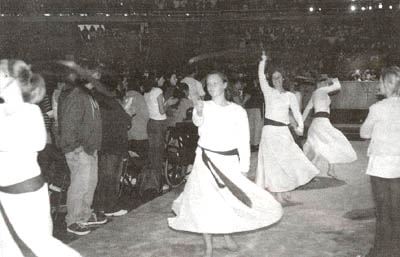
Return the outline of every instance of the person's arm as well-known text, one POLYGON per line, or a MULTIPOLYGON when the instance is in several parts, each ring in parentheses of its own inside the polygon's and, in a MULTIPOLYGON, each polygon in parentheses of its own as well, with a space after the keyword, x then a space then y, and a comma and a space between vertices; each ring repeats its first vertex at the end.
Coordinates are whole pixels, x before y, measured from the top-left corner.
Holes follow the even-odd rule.
POLYGON ((364 139, 369 139, 371 138, 374 126, 376 124, 378 116, 377 115, 374 105, 370 107, 368 115, 366 119, 360 128, 360 137, 364 139))
POLYGON ((337 91, 341 89, 341 85, 338 79, 339 78, 334 78, 330 80, 332 84, 331 84, 325 87, 322 87, 318 90, 322 90, 326 92, 327 93, 329 93, 337 91))
POLYGON ((192 115, 192 120, 194 124, 198 127, 202 125, 204 121, 203 111, 204 109, 204 104, 203 100, 197 99, 194 102, 193 100, 194 108, 192 115))
POLYGON ((302 118, 305 122, 310 112, 313 107, 313 100, 314 94, 313 94, 310 99, 308 103, 303 112, 302 118))
POLYGON ((295 128, 296 134, 298 134, 300 137, 303 133, 304 127, 304 124, 301 113, 300 112, 298 103, 296 98, 294 94, 290 93, 289 94, 290 104, 290 108, 293 114, 293 116, 297 124, 297 128, 295 128))
POLYGON ((245 94, 243 101, 243 105, 244 105, 250 100, 251 96, 250 94, 245 94))
POLYGON ((267 57, 265 54, 265 52, 264 51, 261 57, 262 58, 260 62, 259 61, 258 71, 258 75, 261 89, 264 95, 268 94, 271 89, 272 89, 269 84, 266 78, 265 73, 265 67, 267 59, 267 57))
POLYGON ((165 114, 166 110, 166 108, 163 95, 161 92, 160 96, 159 94, 157 98, 158 106, 158 107, 160 114, 165 114))
POLYGON ((238 132, 237 131, 238 138, 237 136, 238 144, 238 149, 240 160, 240 170, 242 174, 246 176, 250 168, 250 154, 251 156, 250 147, 250 136, 248 119, 246 111, 242 108, 241 108, 239 114, 237 118, 237 122, 238 132))
POLYGON ((75 95, 70 95, 63 101, 62 108, 63 109, 61 113, 62 117, 60 117, 59 125, 61 129, 60 132, 60 145, 64 152, 67 153, 73 151, 78 148, 81 144, 78 135, 79 135, 81 120, 84 114, 84 108, 83 104, 86 99, 83 99, 84 95, 77 95, 73 94, 75 95))

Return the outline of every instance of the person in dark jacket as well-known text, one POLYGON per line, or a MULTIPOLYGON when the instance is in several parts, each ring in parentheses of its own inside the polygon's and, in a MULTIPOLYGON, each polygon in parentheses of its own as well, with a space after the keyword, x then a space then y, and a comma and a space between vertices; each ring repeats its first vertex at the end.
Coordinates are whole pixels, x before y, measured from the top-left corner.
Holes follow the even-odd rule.
POLYGON ((123 160, 128 154, 128 130, 131 124, 131 118, 116 99, 115 94, 115 88, 111 87, 113 83, 112 79, 108 77, 102 81, 104 86, 99 86, 94 92, 94 97, 99 104, 102 122, 102 140, 101 149, 99 152, 99 162, 98 185, 95 193, 94 202, 94 209, 98 212, 103 212, 107 216, 121 216, 126 214, 127 210, 119 208, 118 201, 118 194, 120 179, 122 171, 122 164, 123 160))
POLYGON ((70 170, 71 182, 67 194, 67 213, 66 217, 67 231, 79 235, 84 235, 90 233, 89 225, 105 224, 107 221, 106 217, 98 217, 91 208, 98 179, 98 160, 97 153, 101 146, 102 130, 100 110, 97 101, 93 98, 91 90, 95 86, 91 83, 83 80, 79 86, 76 80, 72 80, 66 90, 61 93, 59 101, 58 112, 58 116, 60 140, 59 145, 65 156, 70 170))

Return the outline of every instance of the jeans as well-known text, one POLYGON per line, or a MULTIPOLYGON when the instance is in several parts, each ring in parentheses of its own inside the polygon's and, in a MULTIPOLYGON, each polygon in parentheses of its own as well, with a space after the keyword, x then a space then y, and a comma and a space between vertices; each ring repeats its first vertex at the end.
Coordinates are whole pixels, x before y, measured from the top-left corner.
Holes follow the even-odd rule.
POLYGON ((372 252, 376 253, 370 256, 389 257, 399 256, 400 248, 400 178, 388 179, 372 176, 371 177, 371 182, 372 190, 376 206, 376 228, 374 246, 372 252))
POLYGON ((93 206, 96 211, 103 211, 107 213, 118 211, 118 193, 120 182, 121 175, 122 171, 122 163, 123 157, 121 156, 99 152, 99 157, 98 184, 95 193, 93 206))
POLYGON ((147 140, 129 140, 129 150, 135 152, 139 155, 139 157, 143 159, 147 159, 149 150, 149 140, 145 139, 147 140))
POLYGON ((38 153, 38 162, 41 168, 41 172, 45 179, 49 184, 54 184, 60 187, 63 183, 63 179, 64 175, 69 173, 68 167, 65 158, 64 154, 53 144, 47 144, 43 150, 38 153))
POLYGON ((92 155, 87 154, 83 149, 83 147, 79 147, 73 151, 66 154, 66 160, 70 170, 71 176, 71 182, 67 194, 67 211, 66 220, 67 226, 76 223, 86 222, 90 217, 92 213, 92 209, 91 208, 94 194, 98 180, 98 162, 97 151, 92 155))
POLYGON ((165 147, 165 138, 167 127, 167 120, 154 120, 150 119, 147 124, 147 128, 149 144, 149 159, 151 168, 156 170, 161 176, 163 167, 165 147))

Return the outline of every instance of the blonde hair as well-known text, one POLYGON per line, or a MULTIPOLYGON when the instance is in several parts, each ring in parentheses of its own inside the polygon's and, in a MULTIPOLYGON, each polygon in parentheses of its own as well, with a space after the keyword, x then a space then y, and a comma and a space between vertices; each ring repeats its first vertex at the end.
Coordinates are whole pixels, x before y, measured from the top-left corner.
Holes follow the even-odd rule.
POLYGON ((380 80, 383 84, 386 90, 387 90, 391 91, 386 93, 391 93, 388 95, 394 95, 399 96, 400 94, 400 68, 397 66, 393 66, 386 68, 382 69, 380 80))
POLYGON ((2 59, 0 62, 0 70, 9 76, 17 81, 22 93, 23 98, 25 102, 36 103, 40 102, 43 98, 46 92, 44 79, 38 74, 32 73, 30 66, 21 60, 9 59, 2 59))

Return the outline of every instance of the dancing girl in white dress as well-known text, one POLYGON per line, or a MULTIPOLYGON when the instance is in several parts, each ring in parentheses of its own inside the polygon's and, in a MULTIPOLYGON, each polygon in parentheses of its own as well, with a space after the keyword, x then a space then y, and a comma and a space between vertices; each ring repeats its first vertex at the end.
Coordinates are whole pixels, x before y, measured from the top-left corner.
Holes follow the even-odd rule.
POLYGON ((340 90, 341 86, 339 81, 337 78, 317 82, 317 88, 313 93, 303 113, 303 120, 305 120, 313 107, 314 109, 313 119, 308 132, 308 134, 306 142, 303 147, 303 150, 306 156, 318 167, 328 162, 328 170, 327 175, 332 177, 337 178, 334 168, 334 164, 339 163, 349 163, 354 161, 358 158, 352 146, 345 136, 337 129, 333 127, 329 120, 331 99, 330 101, 329 93, 340 90))
POLYGON ((175 229, 203 234, 206 247, 205 256, 213 256, 212 234, 224 235, 226 246, 230 251, 239 248, 229 234, 233 233, 253 230, 268 226, 278 221, 282 215, 282 208, 272 195, 262 189, 246 178, 250 163, 249 129, 246 111, 237 104, 227 101, 225 97, 225 90, 228 85, 226 76, 218 72, 212 72, 207 77, 207 89, 213 100, 207 101, 195 100, 194 104, 193 121, 199 128, 199 138, 194 165, 183 192, 173 203, 172 208, 177 216, 168 219, 169 226, 175 229))
POLYGON ((289 114, 290 109, 297 124, 295 130, 300 136, 303 132, 303 122, 296 97, 293 93, 285 91, 282 86, 282 75, 278 72, 274 72, 272 76, 275 88, 270 87, 265 75, 264 71, 267 58, 264 51, 259 66, 258 73, 261 87, 265 100, 265 118, 259 150, 256 178, 256 183, 261 187, 271 192, 274 192, 277 200, 284 204, 289 204, 289 192, 302 185, 307 183, 316 176, 319 172, 315 166, 310 162, 296 143, 293 138, 288 127, 289 123, 289 114))

